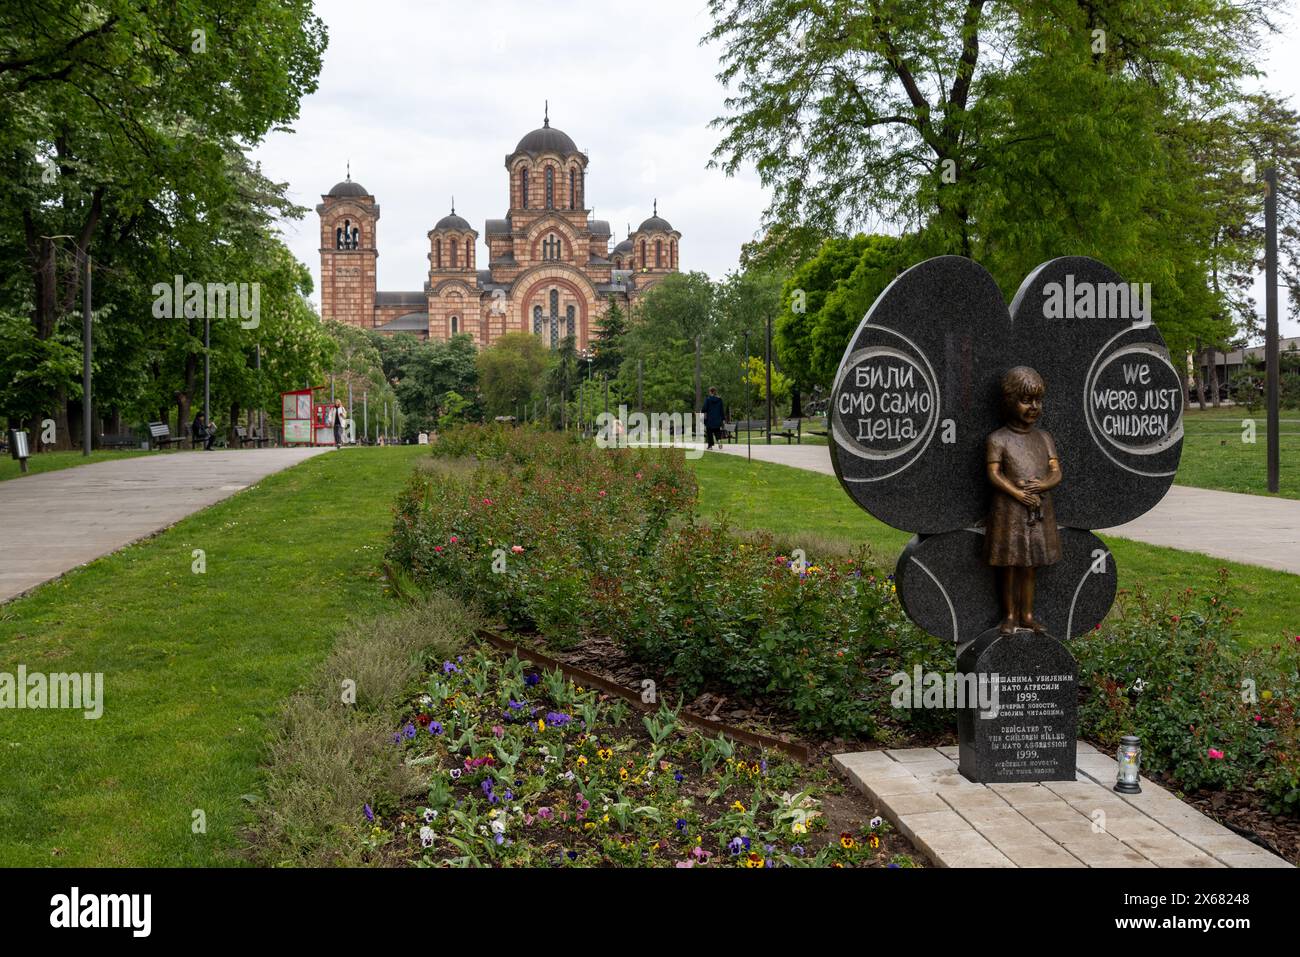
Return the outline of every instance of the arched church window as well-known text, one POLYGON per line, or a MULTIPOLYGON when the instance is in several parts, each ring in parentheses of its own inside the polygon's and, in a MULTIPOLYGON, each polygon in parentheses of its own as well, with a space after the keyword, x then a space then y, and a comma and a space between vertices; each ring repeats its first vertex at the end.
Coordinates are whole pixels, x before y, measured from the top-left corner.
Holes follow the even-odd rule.
POLYGON ((577 209, 576 202, 576 170, 571 167, 570 172, 569 194, 570 198, 569 209, 577 209))
POLYGON ((561 259, 561 242, 555 234, 549 234, 542 244, 542 256, 543 260, 552 261, 561 259))
POLYGON ((647 247, 646 240, 640 240, 640 259, 641 267, 645 269, 647 262, 647 247))
POLYGON ((453 336, 457 334, 459 330, 458 325, 458 316, 452 316, 450 320, 450 331, 453 336))
POLYGON ((675 239, 670 242, 670 268, 678 268, 677 253, 677 244, 675 239))
POLYGON ((543 310, 541 305, 535 305, 533 311, 533 328, 534 334, 540 336, 542 331, 542 322, 543 310))
POLYGON ((351 240, 351 249, 359 249, 359 227, 354 226, 352 229, 351 240))
POLYGON ((440 238, 435 240, 435 268, 440 269, 442 268, 442 242, 440 238))
POLYGON ((550 290, 550 341, 552 350, 558 346, 559 332, 559 298, 557 289, 550 290))
POLYGON ((450 257, 450 265, 452 269, 457 268, 458 264, 457 259, 457 246, 454 240, 449 243, 450 257))
POLYGON ((655 264, 656 268, 661 268, 662 264, 662 240, 656 240, 655 249, 655 264))
POLYGON ((472 265, 472 261, 471 250, 472 252, 471 240, 467 238, 465 241, 465 267, 469 269, 472 265))
POLYGON ((545 173, 545 204, 547 209, 554 209, 554 167, 547 165, 545 173))
POLYGON ((336 229, 336 248, 345 250, 358 248, 358 244, 357 238, 358 230, 350 224, 350 220, 345 219, 343 225, 340 229, 336 229))
POLYGON ((567 328, 566 335, 571 338, 575 335, 575 307, 569 304, 566 308, 566 326, 567 328))
POLYGON ((520 168, 520 181, 521 205, 524 209, 528 207, 528 170, 526 166, 520 168))

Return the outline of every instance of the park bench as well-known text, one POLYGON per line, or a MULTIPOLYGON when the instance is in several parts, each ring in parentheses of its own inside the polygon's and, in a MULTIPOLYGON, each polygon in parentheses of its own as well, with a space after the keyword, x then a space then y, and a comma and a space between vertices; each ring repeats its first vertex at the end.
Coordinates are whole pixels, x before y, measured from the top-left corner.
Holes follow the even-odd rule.
POLYGON ((184 436, 173 436, 167 423, 159 422, 150 422, 148 425, 151 448, 175 446, 176 444, 179 448, 184 441, 184 436))
POLYGON ((740 432, 756 432, 760 434, 765 434, 767 430, 767 425, 766 420, 741 420, 731 424, 730 436, 734 440, 738 439, 740 432))
POLYGON ((140 442, 133 434, 127 433, 119 434, 104 434, 99 437, 98 447, 105 449, 132 449, 139 448, 140 442))
POLYGON ((802 430, 802 419, 792 419, 783 421, 779 430, 774 430, 772 434, 776 436, 786 437, 788 445, 793 440, 801 444, 802 430))
POLYGON ((242 426, 237 426, 235 432, 241 448, 245 447, 250 444, 254 444, 257 448, 261 448, 267 441, 266 438, 257 434, 256 430, 250 435, 247 429, 242 426))

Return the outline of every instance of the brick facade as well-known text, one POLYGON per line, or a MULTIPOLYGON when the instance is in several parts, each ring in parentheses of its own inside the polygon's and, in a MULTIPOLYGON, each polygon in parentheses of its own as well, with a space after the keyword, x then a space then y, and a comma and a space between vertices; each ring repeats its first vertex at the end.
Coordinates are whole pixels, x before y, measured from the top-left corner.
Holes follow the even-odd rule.
POLYGON ((655 213, 611 251, 609 223, 591 218, 584 185, 588 159, 565 133, 550 127, 548 118, 542 127, 526 135, 506 158, 509 204, 505 220, 487 220, 483 234, 488 251, 488 263, 477 262, 479 232, 453 210, 429 231, 429 269, 422 291, 390 292, 376 290, 377 224, 379 209, 374 197, 349 177, 326 193, 317 209, 321 224, 322 317, 388 333, 403 331, 440 340, 463 332, 485 346, 509 330, 536 333, 552 346, 572 332, 578 349, 586 350, 611 296, 625 309, 665 275, 678 271, 680 234, 655 213))

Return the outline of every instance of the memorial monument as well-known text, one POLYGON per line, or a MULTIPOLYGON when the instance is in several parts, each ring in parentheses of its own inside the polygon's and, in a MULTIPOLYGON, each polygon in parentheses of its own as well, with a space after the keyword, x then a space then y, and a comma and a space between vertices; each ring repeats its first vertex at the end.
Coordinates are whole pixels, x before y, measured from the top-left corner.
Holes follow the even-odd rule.
POLYGON ((1129 283, 1097 260, 1069 256, 1048 261, 1025 278, 1009 309, 990 273, 969 259, 944 255, 902 272, 874 303, 849 342, 834 383, 829 427, 832 463, 848 495, 880 521, 915 533, 899 559, 894 580, 904 610, 919 627, 955 643, 958 673, 997 685, 997 710, 959 709, 960 772, 985 783, 1075 779, 1078 668, 1065 642, 1098 626, 1113 602, 1117 578, 1113 556, 1091 529, 1117 526, 1146 512, 1168 491, 1179 463, 1182 438, 1183 383, 1151 318, 1150 286, 1129 283))

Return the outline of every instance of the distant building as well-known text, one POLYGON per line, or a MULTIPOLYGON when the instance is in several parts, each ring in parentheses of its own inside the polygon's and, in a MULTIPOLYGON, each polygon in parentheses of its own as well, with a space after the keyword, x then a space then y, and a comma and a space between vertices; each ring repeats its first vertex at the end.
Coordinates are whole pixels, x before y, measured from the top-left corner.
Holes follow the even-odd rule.
MULTIPOLYGON (((1241 371, 1248 360, 1262 367, 1265 357, 1265 347, 1262 345, 1253 347, 1214 353, 1214 363, 1220 388, 1224 389, 1230 386, 1232 376, 1241 371)), ((1191 357, 1202 382, 1208 384, 1209 366, 1203 353, 1191 357)), ((1278 340, 1280 353, 1300 351, 1300 337, 1283 337, 1278 340)), ((1189 379, 1189 391, 1194 388, 1189 379)))
POLYGON ((509 196, 505 219, 486 220, 484 234, 490 257, 484 270, 476 262, 477 231, 453 209, 430 230, 429 272, 421 291, 379 291, 376 287, 378 205, 374 196, 350 177, 332 187, 317 207, 321 227, 321 316, 386 333, 405 332, 440 340, 464 332, 485 346, 507 331, 526 331, 540 336, 552 348, 572 334, 579 349, 586 349, 611 296, 625 308, 665 276, 678 270, 680 233, 654 212, 611 251, 609 223, 591 218, 584 185, 588 158, 565 133, 550 126, 548 116, 541 127, 528 133, 505 159, 509 196))

